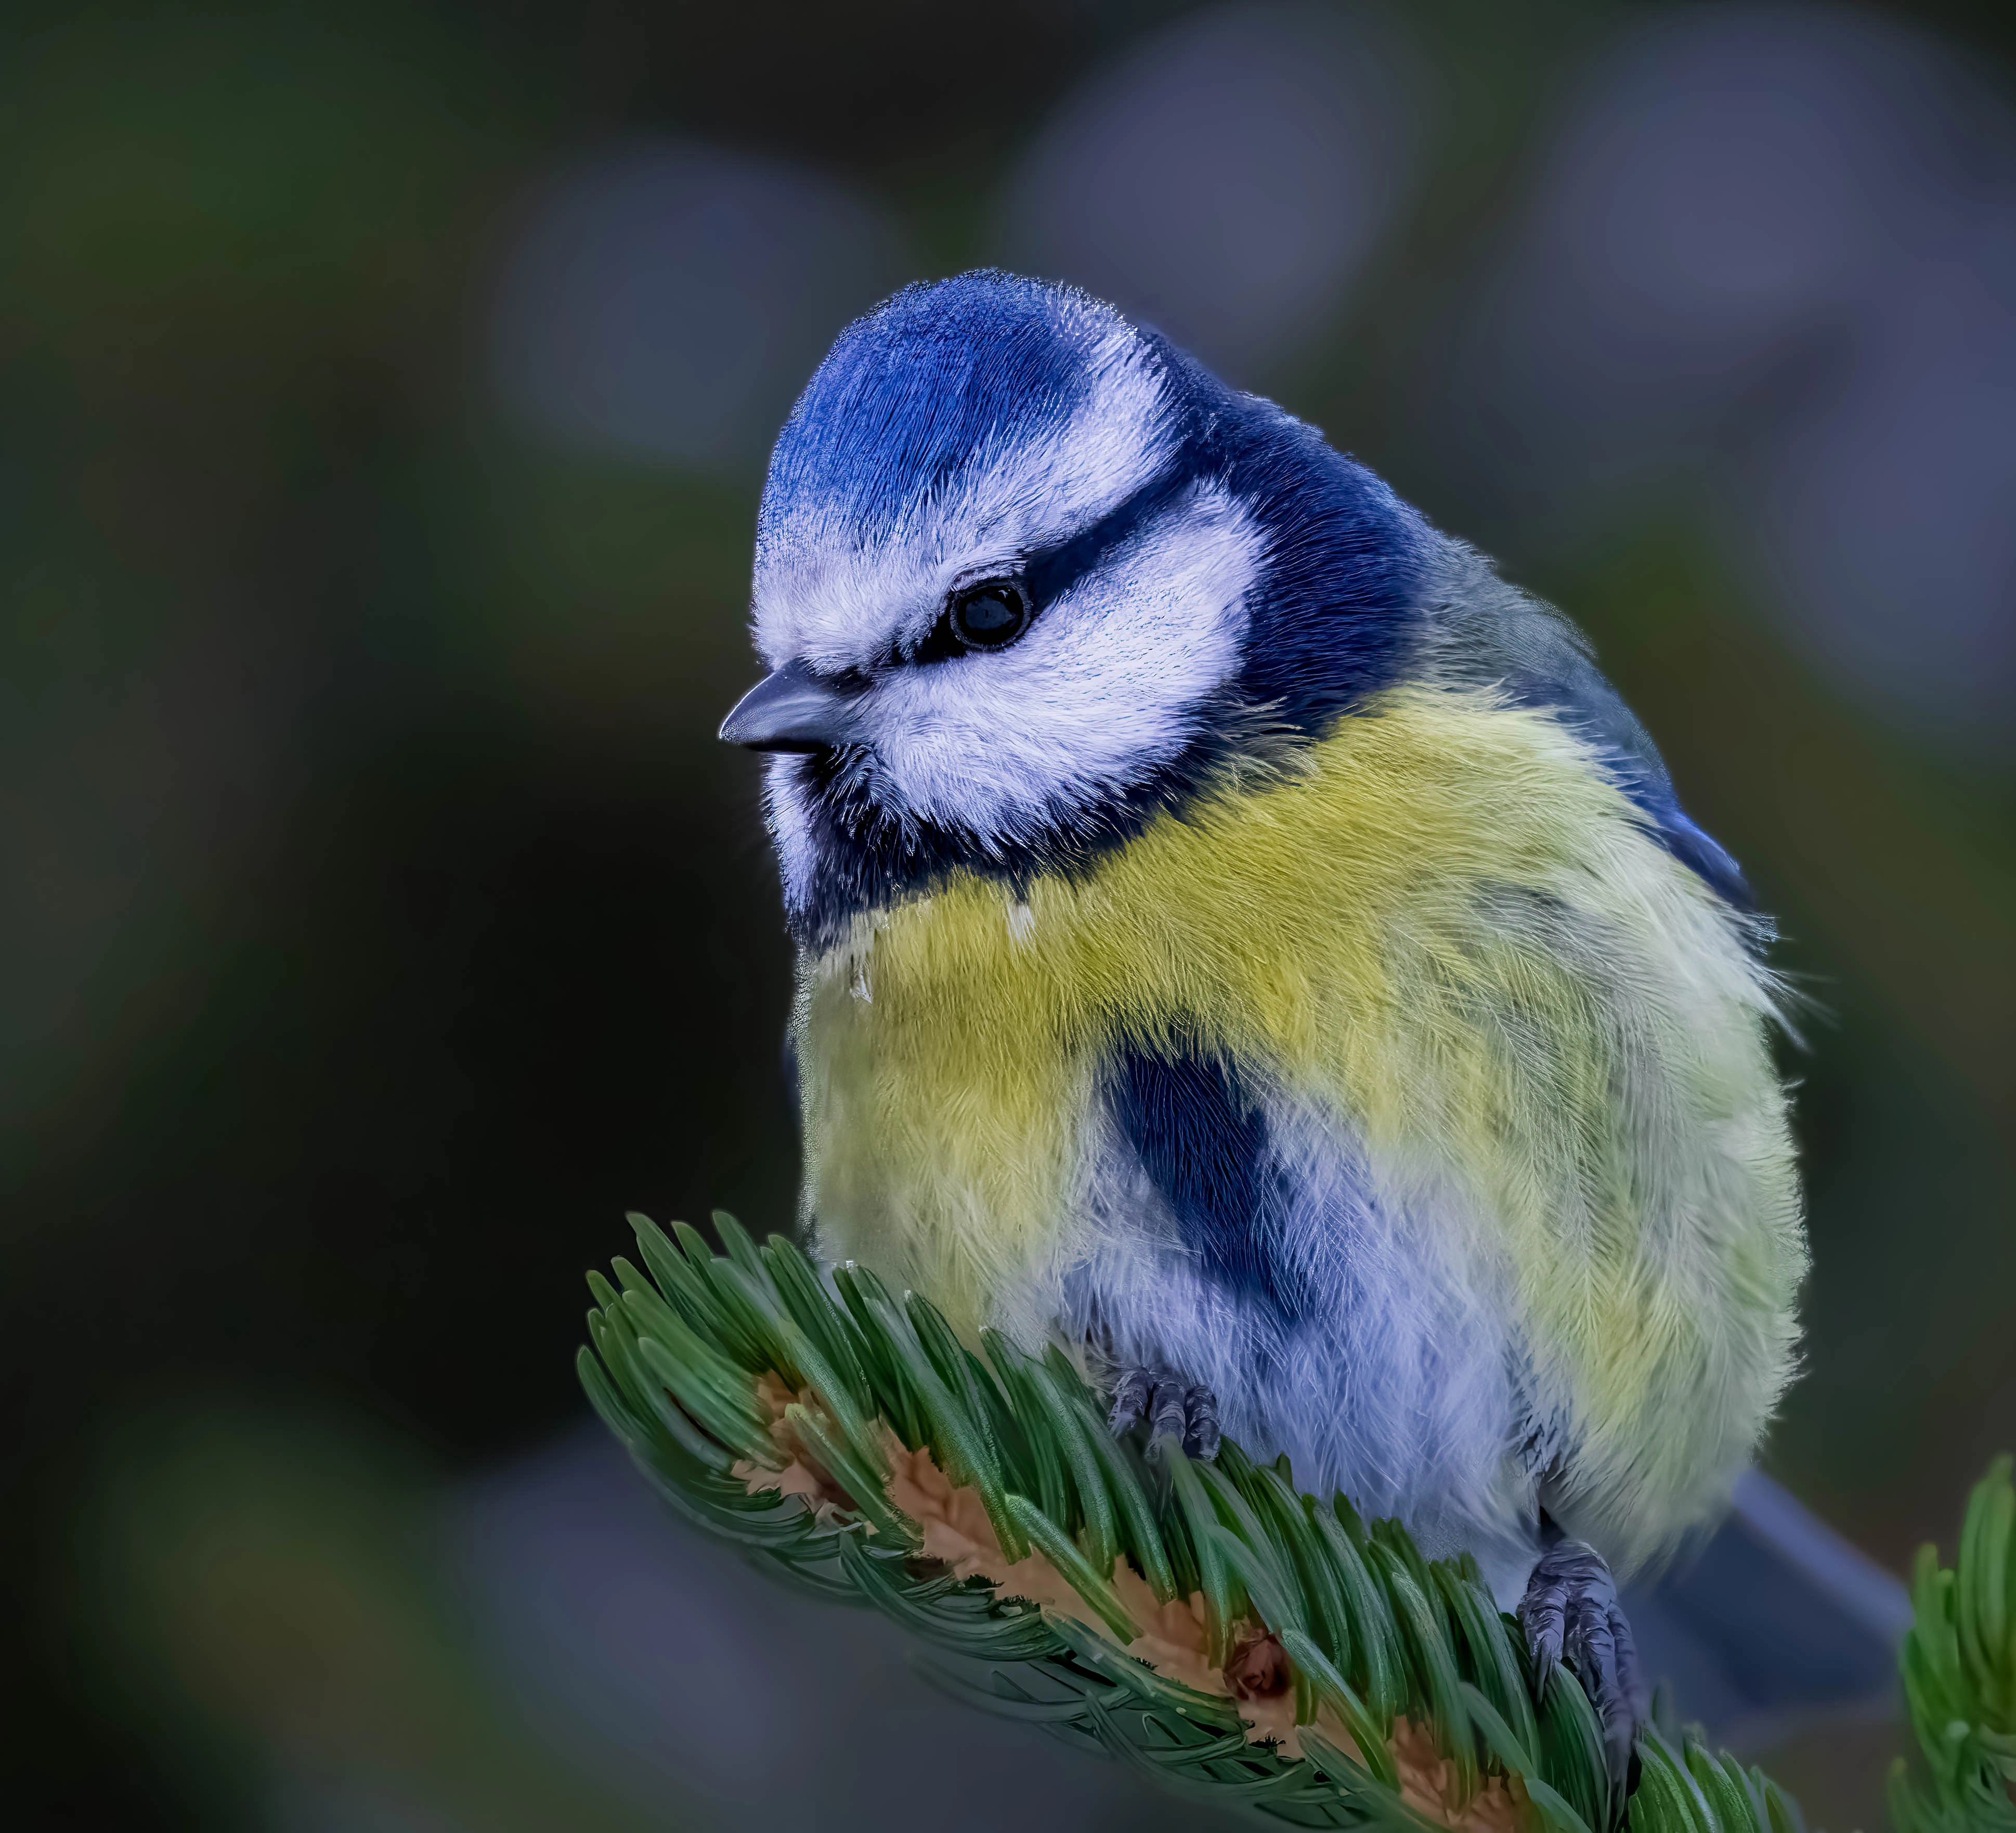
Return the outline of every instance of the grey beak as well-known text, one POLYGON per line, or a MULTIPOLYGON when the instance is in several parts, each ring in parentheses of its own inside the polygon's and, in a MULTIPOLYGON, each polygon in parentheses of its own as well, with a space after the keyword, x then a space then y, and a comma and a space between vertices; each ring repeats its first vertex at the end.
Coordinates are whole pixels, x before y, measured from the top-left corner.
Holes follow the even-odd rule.
POLYGON ((803 662, 792 661, 773 672, 743 697, 725 719, 718 735, 725 741, 756 751, 812 752, 844 744, 852 729, 852 699, 815 675, 803 662))

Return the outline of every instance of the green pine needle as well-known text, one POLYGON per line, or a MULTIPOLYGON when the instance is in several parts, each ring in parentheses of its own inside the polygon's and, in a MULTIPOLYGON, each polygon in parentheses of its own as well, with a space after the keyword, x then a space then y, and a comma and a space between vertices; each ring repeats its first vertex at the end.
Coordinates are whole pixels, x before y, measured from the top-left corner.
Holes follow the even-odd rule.
MULTIPOLYGON (((1031 1358, 989 1332, 984 1359, 961 1345, 933 1307, 913 1294, 898 1302, 863 1267, 822 1274, 785 1238, 758 1247, 731 1217, 716 1214, 725 1257, 682 1223, 670 1238, 644 1216, 631 1216, 646 1272, 617 1260, 621 1293, 596 1274, 580 1378, 596 1410, 670 1503, 706 1529, 760 1552, 780 1575, 818 1596, 873 1604, 951 1658, 933 1671, 961 1697, 1122 1758, 1161 1783, 1224 1804, 1242 1802, 1304 1828, 1433 1826, 1403 1798, 1389 1740, 1402 1718, 1431 1738, 1464 1798, 1487 1777, 1518 1777, 1523 1824, 1559 1833, 1804 1833, 1795 1806, 1754 1768, 1649 1730, 1640 1745, 1640 1781, 1628 1804, 1613 1799, 1593 1712, 1575 1676, 1561 1670, 1536 1704, 1524 1636, 1482 1588, 1473 1561, 1426 1561, 1397 1522, 1363 1523, 1341 1496, 1328 1503, 1295 1491, 1284 1462, 1257 1467, 1228 1440, 1213 1465, 1171 1456, 1157 1469, 1106 1431, 1100 1403, 1055 1349, 1031 1358), (1139 1627, 1108 1577, 1117 1553, 1161 1601, 1201 1592, 1215 1667, 1256 1624, 1274 1633, 1291 1668, 1302 1758, 1249 1741, 1233 1701, 1198 1692, 1125 1653, 1139 1627), (977 1493, 1008 1559, 1040 1550, 1085 1602, 1082 1621, 1006 1596, 918 1555, 920 1534, 888 1496, 887 1433, 977 1493), (852 1505, 815 1508, 798 1496, 748 1490, 734 1461, 774 1470, 785 1461, 756 1384, 767 1375, 801 1397, 787 1411, 794 1445, 852 1505), (1315 1720, 1327 1704, 1359 1748, 1359 1759, 1323 1741, 1315 1720)), ((1929 1796, 1898 1775, 1892 1786, 1899 1833, 2016 1833, 2007 1784, 2016 1770, 2016 1506, 2005 1459, 1975 1494, 1957 1578, 1928 1550, 1917 1573, 1919 1622, 1905 1653, 1906 1689, 1933 1774, 1929 1796)))
POLYGON ((1998 1458, 1970 1496, 1953 1568, 1942 1568, 1935 1547, 1921 1548, 1913 1578, 1915 1619, 1900 1657, 1905 1694, 1928 1776, 1916 1781, 1901 1758, 1892 1770, 1889 1802, 1899 1833, 2016 1833, 2016 1487, 2012 1487, 2011 1458, 1998 1458))

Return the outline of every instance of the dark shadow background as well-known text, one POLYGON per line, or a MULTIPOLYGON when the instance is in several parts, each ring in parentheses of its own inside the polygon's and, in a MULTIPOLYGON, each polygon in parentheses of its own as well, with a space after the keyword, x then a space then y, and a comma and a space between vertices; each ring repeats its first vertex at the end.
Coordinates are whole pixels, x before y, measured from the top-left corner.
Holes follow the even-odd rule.
MULTIPOLYGON (((1193 9, 1138 1, 630 5, 70 8, 6 24, 0 85, 0 1305, 6 1414, 5 1811, 16 1824, 588 1825, 566 1770, 506 1788, 487 1757, 518 1721, 449 1705, 481 1664, 412 1651, 441 1590, 426 1497, 543 1447, 579 1421, 580 1272, 622 1248, 624 1210, 788 1223, 797 1152, 779 1061, 789 965, 750 761, 711 736, 754 668, 742 628, 755 499, 769 436, 833 332, 895 284, 992 258, 1086 279, 1312 420, 1579 620, 1665 747, 1694 814, 1740 855, 1787 931, 1781 960, 1819 1003, 1796 1053, 1816 1248, 1807 1372, 1769 1447, 1769 1467, 1887 1565, 1952 1529, 1966 1482, 2016 1434, 2011 696, 2016 572, 2016 30, 2003 9, 1526 3, 1193 9), (343 1794, 356 1766, 403 1778, 399 1813, 343 1794)), ((1861 1729, 1777 1764, 1826 1819, 1875 1824, 1891 1732, 1861 1729)))

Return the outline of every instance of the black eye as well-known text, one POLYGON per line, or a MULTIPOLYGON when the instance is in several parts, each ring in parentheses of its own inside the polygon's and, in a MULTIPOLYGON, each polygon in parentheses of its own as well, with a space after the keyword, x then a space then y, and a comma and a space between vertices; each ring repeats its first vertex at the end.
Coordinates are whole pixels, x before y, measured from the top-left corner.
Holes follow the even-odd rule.
POLYGON ((1032 615, 1028 599, 1019 585, 1010 580, 993 578, 963 589, 954 595, 949 607, 948 617, 952 634, 960 645, 969 650, 996 650, 1013 643, 1028 629, 1032 615))

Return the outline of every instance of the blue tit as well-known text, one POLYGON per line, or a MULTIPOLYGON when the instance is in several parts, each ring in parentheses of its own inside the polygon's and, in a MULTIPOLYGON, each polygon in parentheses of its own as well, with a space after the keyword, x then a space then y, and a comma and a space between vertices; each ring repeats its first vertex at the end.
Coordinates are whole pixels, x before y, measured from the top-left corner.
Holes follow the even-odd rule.
POLYGON ((770 673, 729 715, 722 736, 767 753, 765 805, 798 957, 793 1021, 805 1138, 804 1219, 819 1250, 931 1296, 959 1330, 1064 1341, 1115 1395, 1116 1425, 1149 1421, 1208 1455, 1217 1424, 1258 1456, 1288 1455, 1298 1482, 1405 1521, 1429 1552, 1474 1551, 1546 1662, 1566 1651, 1597 1697, 1615 1752, 1629 1745, 1640 1690, 1611 1575, 1658 1558, 1723 1507, 1792 1371, 1805 1246, 1787 1103, 1770 1046, 1781 990, 1760 955, 1767 932, 1733 859, 1683 812, 1657 751, 1572 628, 1305 424, 1081 291, 992 272, 904 290, 839 337, 776 444, 758 522, 754 636, 770 673))

